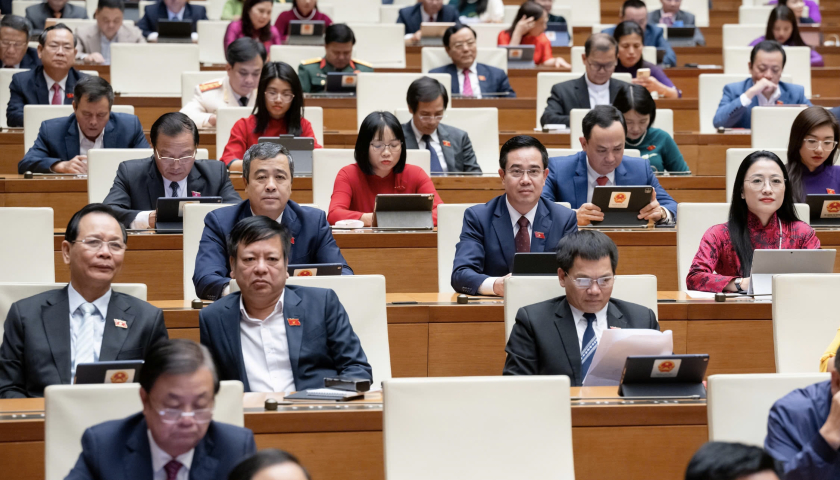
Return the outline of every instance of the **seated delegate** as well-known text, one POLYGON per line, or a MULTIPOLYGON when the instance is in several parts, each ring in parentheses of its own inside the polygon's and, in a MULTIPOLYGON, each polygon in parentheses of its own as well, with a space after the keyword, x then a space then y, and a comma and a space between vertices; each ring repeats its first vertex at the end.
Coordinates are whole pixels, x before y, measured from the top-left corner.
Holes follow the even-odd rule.
POLYGON ((0 68, 32 69, 42 64, 36 48, 30 47, 28 45, 31 27, 26 19, 22 17, 10 14, 5 14, 0 21, 0 68))
POLYGON ((90 25, 83 25, 76 28, 77 47, 78 49, 76 58, 86 64, 105 65, 111 65, 111 44, 116 43, 145 43, 146 41, 142 33, 137 27, 124 24, 124 12, 125 6, 123 0, 99 0, 95 15, 96 24, 90 25))
POLYGON ((456 24, 445 31, 443 38, 443 43, 448 56, 452 59, 452 63, 432 69, 428 73, 445 73, 451 75, 451 92, 467 97, 482 98, 482 94, 502 94, 509 97, 517 97, 509 82, 508 77, 504 70, 477 62, 477 33, 469 26, 456 24))
POLYGON ((237 281, 240 291, 229 295, 201 310, 199 316, 200 338, 213 355, 221 380, 240 380, 246 392, 289 392, 324 387, 324 378, 340 376, 372 380, 372 370, 346 312, 334 291, 330 289, 299 286, 286 284, 288 260, 291 248, 291 235, 288 228, 265 216, 253 216, 239 221, 230 233, 227 246, 231 261, 231 277, 237 281))
POLYGON ((459 19, 459 14, 457 9, 450 5, 444 5, 442 0, 418 0, 415 4, 400 9, 396 23, 401 23, 405 25, 405 44, 417 44, 421 39, 421 23, 442 22, 446 23, 453 22, 458 23, 459 19))
POLYGON ((654 175, 649 160, 624 156, 627 128, 624 117, 619 110, 611 106, 596 106, 583 119, 583 137, 579 139, 583 148, 582 152, 566 157, 556 157, 549 160, 549 174, 542 192, 543 197, 552 202, 568 202, 576 212, 579 225, 588 225, 591 221, 602 221, 604 216, 599 207, 591 203, 595 186, 634 185, 651 185, 654 190, 650 203, 639 212, 638 218, 666 224, 676 220, 677 204, 661 186, 654 175))
POLYGON ((326 28, 325 35, 325 55, 302 61, 298 68, 298 74, 302 89, 307 93, 319 93, 325 91, 328 73, 336 72, 349 73, 374 72, 370 64, 351 58, 353 49, 356 43, 356 39, 354 33, 347 25, 343 24, 333 24, 326 28))
POLYGON ((551 13, 553 6, 553 0, 533 0, 538 4, 549 14, 548 21, 550 23, 567 23, 566 19, 563 16, 555 15, 551 13))
POLYGON ((696 26, 695 14, 681 9, 682 0, 661 0, 662 8, 649 12, 647 18, 647 23, 654 25, 658 25, 663 24, 667 26, 682 27, 694 27, 694 41, 697 46, 705 46, 705 39, 699 27, 696 26))
POLYGON ((619 47, 618 54, 618 63, 614 71, 622 73, 630 73, 633 78, 632 82, 642 86, 664 98, 680 98, 682 93, 667 76, 664 71, 652 63, 643 60, 643 32, 636 22, 626 21, 617 25, 613 35, 619 47), (649 75, 641 77, 637 75, 640 68, 645 68, 649 70, 649 75))
POLYGON ((739 443, 717 442, 708 442, 699 448, 689 462, 684 479, 689 480, 780 480, 784 477, 781 468, 772 456, 760 447, 739 443))
MULTIPOLYGON (((231 130, 229 139, 220 158, 232 170, 241 170, 242 159, 245 152, 250 146, 258 143, 259 137, 274 137, 287 134, 302 137, 316 137, 309 121, 303 117, 304 97, 300 82, 294 68, 283 62, 269 62, 264 65, 261 73, 256 96, 255 110, 253 114, 237 121, 231 130)), ((316 139, 314 148, 321 148, 316 139)))
POLYGON ((141 123, 135 115, 111 112, 115 95, 110 84, 100 77, 86 76, 76 83, 73 95, 73 107, 74 113, 69 116, 44 121, 40 127, 37 138, 18 165, 18 171, 22 174, 26 172, 49 173, 53 172, 83 174, 87 173, 87 153, 90 148, 149 148, 141 123))
POLYGON ((420 167, 407 164, 406 142, 403 129, 396 117, 390 112, 379 111, 370 113, 361 124, 355 147, 355 163, 344 167, 337 173, 328 213, 328 221, 332 225, 341 220, 361 220, 365 226, 372 226, 375 200, 377 194, 433 194, 433 223, 437 225, 437 206, 442 202, 430 178, 420 167))
POLYGON ((292 8, 280 13, 274 25, 279 33, 282 43, 285 43, 290 33, 290 25, 291 21, 324 21, 325 27, 329 27, 332 23, 330 17, 321 12, 317 7, 317 0, 291 0, 292 8))
POLYGON ((520 7, 510 28, 499 33, 497 40, 498 46, 534 45, 534 64, 541 66, 570 70, 571 66, 561 57, 553 57, 551 42, 544 33, 548 22, 548 13, 539 5, 532 1, 526 1, 520 7))
POLYGON ((273 0, 244 0, 244 4, 242 17, 229 23, 224 36, 224 48, 227 49, 237 38, 252 38, 259 41, 263 44, 266 51, 269 52, 272 45, 277 45, 281 44, 280 35, 276 28, 271 23, 271 16, 273 0))
POLYGON ((46 18, 71 19, 88 19, 87 10, 82 6, 77 6, 70 3, 69 0, 45 0, 45 1, 32 4, 31 6, 26 7, 25 14, 26 20, 29 21, 33 29, 32 34, 39 35, 45 28, 46 18))
POLYGON ((734 181, 732 200, 728 222, 716 225, 708 229, 703 236, 686 278, 687 289, 710 292, 731 292, 746 293, 749 289, 751 265, 754 249, 820 249, 820 241, 811 227, 799 219, 794 208, 793 192, 788 187, 790 180, 784 165, 774 153, 763 151, 756 151, 747 156, 740 165, 734 181))
POLYGON ((490 23, 502 23, 504 16, 504 4, 502 0, 450 0, 449 5, 454 6, 458 11, 459 15, 459 22, 463 24, 490 23))
POLYGON ((540 194, 547 175, 548 154, 544 146, 535 138, 519 134, 506 141, 501 150, 498 172, 506 192, 484 204, 475 205, 465 211, 461 233, 456 249, 451 277, 451 285, 456 292, 472 295, 504 295, 504 279, 511 274, 514 254, 529 252, 553 252, 560 238, 578 230, 574 213, 570 209, 541 198, 540 194))
POLYGON ((646 89, 640 85, 630 85, 617 94, 614 105, 624 116, 627 129, 625 144, 626 148, 638 149, 642 155, 657 172, 689 171, 689 169, 674 139, 666 131, 651 126, 656 118, 656 103, 646 89))
POLYGON ((811 48, 810 53, 810 62, 812 67, 819 67, 824 66, 824 61, 822 57, 816 50, 805 43, 800 34, 796 16, 791 9, 783 5, 779 5, 772 10, 769 17, 765 35, 759 37, 751 42, 749 46, 753 46, 766 39, 773 39, 785 46, 798 46, 811 48))
POLYGON ((280 145, 272 143, 258 143, 249 148, 243 161, 243 178, 245 185, 245 194, 248 199, 234 206, 217 209, 207 214, 204 221, 205 227, 202 234, 196 259, 193 281, 198 298, 216 300, 228 294, 231 279, 230 255, 227 248, 226 240, 233 228, 240 220, 254 216, 262 215, 275 220, 288 228, 294 241, 288 256, 290 264, 337 263, 343 265, 342 274, 353 274, 335 242, 324 212, 319 209, 300 205, 290 200, 294 175, 294 160, 286 149, 280 145))
POLYGON ((128 228, 137 229, 155 228, 156 223, 156 206, 158 198, 198 197, 219 196, 224 203, 239 203, 242 199, 234 189, 224 165, 214 160, 195 160, 200 135, 195 125, 186 115, 179 112, 163 114, 152 126, 150 136, 154 154, 149 158, 125 161, 119 164, 113 185, 103 203, 112 206, 120 222, 128 228))
POLYGON ((159 0, 153 4, 145 7, 142 17, 136 24, 148 41, 153 42, 157 41, 158 35, 158 24, 159 20, 182 21, 187 21, 191 22, 192 34, 192 39, 194 43, 198 40, 197 31, 197 21, 202 20, 208 20, 205 7, 200 5, 192 4, 185 0, 159 0))
POLYGON ((794 11, 796 17, 800 23, 805 24, 821 23, 821 15, 819 3, 814 0, 771 0, 766 3, 772 5, 777 4, 786 6, 794 11), (808 13, 806 17, 804 14, 804 7, 808 6, 808 13))
MULTIPOLYGON (((670 44, 664 37, 663 29, 648 22, 648 12, 645 3, 641 0, 627 0, 622 4, 620 21, 632 21, 638 24, 644 32, 644 45, 656 47, 656 48, 665 52, 661 63, 668 67, 673 67, 677 66, 677 59, 674 51, 670 44)), ((603 30, 602 32, 613 36, 614 27, 603 30)))
POLYGON ((835 166, 834 161, 840 136, 840 126, 837 119, 824 108, 819 106, 813 106, 804 110, 797 116, 792 125, 788 149, 787 168, 790 178, 790 186, 795 201, 805 203, 807 194, 831 194, 840 192, 840 166, 835 166))
POLYGON ((595 230, 582 230, 563 237, 556 247, 559 283, 565 290, 565 295, 520 308, 517 313, 505 350, 507 355, 503 375, 567 375, 573 386, 581 386, 587 374, 604 331, 610 329, 660 329, 655 313, 647 307, 611 297, 618 261, 618 248, 607 235, 595 230))
POLYGON ((281 450, 268 448, 261 450, 255 454, 239 463, 231 472, 226 480, 311 480, 311 476, 295 455, 281 450))
POLYGON ((766 40, 755 45, 751 53, 749 66, 751 78, 726 85, 723 91, 723 96, 714 117, 713 122, 715 128, 751 128, 751 109, 756 106, 793 105, 805 104, 811 107, 811 102, 805 97, 804 87, 780 81, 786 61, 786 55, 782 45, 774 40, 766 40))

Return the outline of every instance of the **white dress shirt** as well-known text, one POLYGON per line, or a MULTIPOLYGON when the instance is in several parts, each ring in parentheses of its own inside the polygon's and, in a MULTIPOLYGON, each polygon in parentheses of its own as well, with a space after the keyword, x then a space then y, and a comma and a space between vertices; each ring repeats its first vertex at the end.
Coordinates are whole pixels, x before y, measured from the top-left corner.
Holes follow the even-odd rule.
POLYGON ((53 95, 54 95, 53 89, 53 85, 57 83, 60 88, 59 94, 61 98, 61 104, 64 104, 64 99, 66 96, 66 90, 65 88, 66 84, 67 76, 57 82, 50 77, 44 71, 44 79, 45 77, 48 93, 48 104, 52 104, 53 95))
MULTIPOLYGON (((76 343, 83 326, 84 314, 78 309, 82 304, 88 302, 74 288, 71 282, 68 287, 69 312, 70 316, 70 330, 71 382, 75 377, 76 353, 77 348, 76 343)), ((98 316, 94 315, 92 318, 93 321, 94 361, 98 362, 104 333, 105 323, 108 307, 112 293, 110 288, 103 296, 91 302, 96 308, 98 316)))
MULTIPOLYGON (((178 12, 172 12, 167 7, 167 14, 168 20, 172 20, 183 21, 186 7, 186 5, 178 12)), ((159 32, 153 32, 148 35, 147 40, 151 42, 156 41, 159 36, 159 32)), ((198 40, 197 32, 191 32, 191 38, 194 43, 198 40)))
MULTIPOLYGON (((150 228, 149 218, 152 211, 141 211, 136 215, 134 220, 130 224, 130 229, 146 229, 150 228)), ((178 197, 188 197, 190 196, 187 191, 187 177, 177 182, 178 186, 178 197)), ((170 185, 174 181, 163 177, 164 195, 165 198, 173 198, 172 191, 170 185)))
MULTIPOLYGON (((582 351, 582 343, 584 334, 588 325, 588 321, 584 317, 584 312, 569 304, 571 310, 573 315, 578 336, 579 346, 582 351)), ((608 327, 607 316, 606 314, 609 304, 608 304, 598 312, 594 312, 596 317, 596 321, 593 325, 593 329, 597 340, 599 343, 603 333, 608 327)), ((568 288, 578 288, 573 285, 568 288)))
MULTIPOLYGON (((587 202, 591 204, 595 186, 598 186, 597 180, 601 175, 592 169, 587 157, 586 165, 587 167, 587 202)), ((607 181, 604 186, 615 186, 615 172, 614 170, 603 176, 607 176, 607 181)), ((672 218, 672 213, 667 208, 661 207, 665 210, 666 214, 665 218, 660 219, 657 223, 670 223, 672 218)))
MULTIPOLYGON (((758 106, 775 106, 777 101, 781 95, 781 91, 778 85, 769 99, 764 96, 763 92, 758 93, 756 97, 758 100, 758 106)), ((745 93, 740 96, 741 104, 745 107, 751 105, 751 99, 748 98, 745 93)))
POLYGON ((89 150, 95 148, 103 148, 104 128, 97 138, 93 141, 90 140, 85 136, 80 127, 76 126, 79 130, 80 142, 80 155, 84 155, 86 156, 89 150))
MULTIPOLYGON (((474 62, 469 68, 469 74, 470 84, 475 98, 481 98, 481 93, 479 81, 477 71, 477 62, 474 62)), ((457 71, 459 86, 459 90, 463 95, 464 89, 465 75, 463 70, 459 70, 457 71)))
POLYGON ((265 320, 255 319, 249 316, 240 297, 240 307, 241 319, 240 324, 241 344, 246 373, 251 391, 258 392, 290 392, 295 390, 295 386, 289 351, 283 307, 283 302, 285 295, 285 288, 274 310, 265 320))
POLYGON ((596 85, 589 80, 587 75, 584 76, 587 87, 590 103, 590 108, 600 105, 609 105, 611 104, 609 96, 610 79, 602 85, 596 85))
MULTIPOLYGON (((152 462, 153 474, 153 480, 167 480, 167 475, 164 468, 173 458, 159 447, 156 443, 150 431, 146 430, 149 442, 152 462)), ((177 475, 177 480, 189 480, 189 473, 195 450, 194 448, 187 452, 173 459, 183 464, 177 475)))
MULTIPOLYGON (((519 231, 520 227, 518 223, 522 214, 517 211, 510 203, 506 196, 506 205, 511 219, 514 238, 515 238, 519 231)), ((495 295, 493 289, 493 285, 499 277, 487 277, 478 288, 478 293, 482 295, 495 295)), ((528 234, 529 238, 533 237, 533 225, 539 201, 533 208, 524 215, 528 221, 528 234)))
MULTIPOLYGON (((447 172, 448 168, 443 153, 442 146, 436 129, 430 136, 431 141, 430 142, 431 146, 435 151, 436 153, 443 172, 447 172)), ((419 149, 426 149, 426 142, 421 139, 425 135, 414 125, 413 118, 410 122, 413 132, 414 132, 419 149)))

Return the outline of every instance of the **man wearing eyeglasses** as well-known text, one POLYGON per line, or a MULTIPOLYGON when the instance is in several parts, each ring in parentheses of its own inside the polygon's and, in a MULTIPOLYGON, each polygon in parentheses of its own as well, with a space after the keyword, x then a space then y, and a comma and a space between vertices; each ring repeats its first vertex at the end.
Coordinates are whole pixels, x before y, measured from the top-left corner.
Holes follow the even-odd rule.
POLYGON ((507 74, 502 69, 476 62, 477 54, 476 33, 469 25, 457 24, 444 31, 443 42, 446 52, 451 59, 453 63, 430 70, 429 73, 445 73, 451 76, 451 90, 453 94, 460 94, 466 97, 481 98, 488 95, 499 96, 516 97, 516 93, 510 86, 507 74))
POLYGON ((451 280, 451 285, 456 292, 472 295, 504 295, 504 279, 511 274, 514 254, 529 252, 551 252, 562 237, 578 230, 574 212, 564 206, 542 199, 540 195, 549 172, 547 150, 538 140, 530 136, 520 135, 509 139, 501 148, 498 172, 506 193, 485 203, 471 207, 465 211, 460 240, 457 244, 451 280))
POLYGON ((74 467, 64 480, 159 480, 226 479, 229 473, 240 461, 257 451, 252 430, 212 420, 216 397, 220 387, 219 380, 211 355, 206 348, 188 339, 175 339, 160 342, 151 347, 139 376, 142 411, 123 419, 105 422, 86 429, 81 439, 82 451, 74 467))
POLYGON ((89 204, 73 215, 67 226, 61 252, 65 264, 69 266, 70 284, 62 289, 47 291, 16 302, 11 307, 7 316, 0 353, 0 398, 42 397, 48 385, 74 383, 78 365, 92 362, 142 359, 153 344, 167 337, 162 311, 142 300, 113 290, 111 284, 121 270, 126 248, 126 232, 109 207, 102 204, 89 204))
POLYGON ((0 21, 0 68, 13 68, 32 69, 42 64, 35 48, 28 47, 28 43, 30 32, 30 26, 24 18, 16 15, 6 14, 0 21))
POLYGON ((556 251, 559 283, 565 290, 565 295, 521 308, 517 312, 506 348, 507 355, 503 375, 568 375, 573 386, 581 386, 590 366, 603 332, 610 328, 660 330, 654 311, 646 307, 611 297, 618 260, 617 247, 606 234, 593 230, 580 230, 559 240, 556 251))
POLYGON ((448 95, 444 86, 434 78, 423 77, 412 82, 407 91, 407 101, 412 120, 402 125, 407 149, 427 149, 430 153, 430 167, 432 173, 457 172, 481 172, 468 134, 463 130, 441 123, 448 104, 448 95))
POLYGON ((224 164, 215 160, 195 160, 199 138, 198 129, 189 117, 179 111, 162 115, 152 126, 150 136, 154 152, 151 158, 125 161, 119 165, 114 183, 104 202, 113 207, 121 223, 131 229, 155 228, 157 199, 162 197, 173 198, 219 196, 224 203, 239 203, 242 199, 233 187, 224 164))
POLYGON ((591 35, 586 41, 583 57, 586 73, 578 79, 559 83, 553 86, 544 111, 541 117, 541 125, 557 124, 570 125, 570 113, 572 109, 591 109, 598 105, 611 105, 619 91, 629 84, 611 78, 618 61, 618 44, 612 36, 600 33, 591 35))

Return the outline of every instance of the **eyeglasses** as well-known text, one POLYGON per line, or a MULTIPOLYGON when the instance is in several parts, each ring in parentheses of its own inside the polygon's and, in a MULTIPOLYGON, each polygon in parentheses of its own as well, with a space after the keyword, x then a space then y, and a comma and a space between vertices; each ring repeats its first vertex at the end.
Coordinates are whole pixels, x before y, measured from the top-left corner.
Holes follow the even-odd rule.
POLYGON ((196 423, 203 424, 208 423, 212 420, 213 411, 212 407, 207 409, 198 409, 188 412, 177 409, 164 409, 157 411, 160 416, 163 423, 171 424, 175 424, 183 417, 192 417, 196 423))
POLYGON ((44 49, 45 48, 52 51, 62 51, 60 50, 72 51, 75 47, 71 44, 65 44, 51 43, 46 45, 45 45, 44 49))
POLYGON ((155 154, 157 155, 158 159, 166 164, 170 165, 176 162, 186 162, 195 159, 197 152, 193 152, 191 155, 183 157, 178 158, 168 157, 162 157, 156 149, 155 154))
POLYGON ((387 148, 391 151, 401 150, 402 142, 398 141, 395 141, 390 143, 371 143, 370 145, 373 149, 377 151, 381 151, 385 148, 387 148))
POLYGON ((517 168, 512 168, 505 173, 510 176, 517 179, 520 178, 527 172, 527 175, 532 179, 536 179, 543 175, 544 169, 533 169, 525 170, 517 168))
POLYGON ((120 254, 124 252, 127 246, 121 241, 109 241, 107 242, 94 237, 88 237, 84 239, 74 241, 70 243, 80 243, 90 250, 95 252, 100 250, 103 244, 107 245, 108 248, 112 254, 120 254))
POLYGON ((770 182, 769 183, 772 190, 779 190, 784 189, 785 185, 785 179, 778 177, 773 177, 769 179, 766 179, 762 177, 755 177, 744 181, 753 191, 761 191, 766 183, 770 182))
POLYGON ((595 281, 601 289, 612 285, 614 281, 615 276, 604 276, 596 279, 588 278, 576 278, 572 279, 573 283, 580 289, 589 289, 595 281))
POLYGON ((814 139, 805 139, 804 144, 805 148, 809 150, 816 150, 821 143, 823 151, 829 151, 833 150, 838 143, 837 141, 821 141, 814 139))
POLYGON ((442 115, 438 116, 419 116, 420 120, 424 122, 431 122, 433 121, 438 122, 442 121, 443 117, 442 115))
POLYGON ((618 62, 614 62, 603 64, 592 62, 587 62, 589 66, 596 70, 597 73, 601 71, 606 72, 610 70, 615 68, 618 62))
POLYGON ((283 103, 289 103, 294 99, 294 94, 288 93, 284 93, 273 91, 265 91, 265 97, 270 101, 274 101, 279 98, 283 103))
POLYGON ((12 47, 17 48, 21 48, 26 45, 26 42, 16 42, 8 40, 2 40, 4 41, 0 41, 0 45, 7 48, 12 47))
POLYGON ((470 40, 465 42, 460 42, 452 44, 451 47, 453 49, 459 50, 467 48, 471 48, 476 46, 476 41, 474 40, 470 40))

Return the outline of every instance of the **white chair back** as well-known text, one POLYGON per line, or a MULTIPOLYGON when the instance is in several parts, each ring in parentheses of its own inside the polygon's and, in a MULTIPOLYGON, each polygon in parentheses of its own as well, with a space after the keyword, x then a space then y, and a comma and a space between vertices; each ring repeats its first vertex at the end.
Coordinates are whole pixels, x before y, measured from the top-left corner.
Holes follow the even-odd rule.
POLYGON ((406 5, 400 4, 394 4, 390 5, 380 5, 380 23, 385 24, 395 24, 399 16, 399 12, 401 9, 406 7, 406 5))
MULTIPOLYGON (((571 145, 573 150, 582 150, 579 138, 583 137, 583 128, 582 123, 583 119, 590 109, 573 109, 570 113, 570 133, 571 145)), ((674 133, 673 118, 673 110, 669 109, 657 109, 655 122, 651 127, 659 128, 666 132, 673 138, 674 133)))
POLYGON ((358 73, 357 78, 357 94, 356 98, 357 108, 357 126, 360 126, 366 116, 375 111, 394 111, 395 107, 405 105, 405 93, 412 82, 424 76, 428 76, 437 80, 442 84, 451 98, 451 77, 447 74, 433 74, 425 75, 417 73, 358 73))
POLYGON ((375 68, 406 68, 406 63, 404 39, 405 31, 405 26, 401 24, 358 23, 349 25, 353 31, 356 38, 356 44, 354 48, 356 58, 369 63, 375 68))
POLYGON ((220 204, 188 204, 184 206, 183 219, 183 296, 184 300, 191 300, 197 297, 192 277, 195 269, 195 264, 200 242, 204 229, 204 221, 207 214, 216 209, 230 206, 231 205, 218 203, 220 204))
POLYGON ((468 204, 440 204, 437 211, 438 217, 437 229, 438 233, 437 255, 438 259, 438 292, 455 292, 450 283, 453 270, 456 247, 462 230, 464 213, 467 209, 475 204, 468 204))
POLYGON ((199 62, 203 64, 216 64, 223 65, 227 63, 225 54, 224 39, 230 21, 224 20, 198 20, 196 27, 198 35, 199 62))
POLYGON ((568 23, 577 27, 592 26, 601 23, 601 4, 600 0, 575 1, 576 0, 555 0, 553 6, 568 7, 571 11, 570 17, 566 17, 568 23))
MULTIPOLYGON (((453 63, 446 51, 444 47, 424 47, 421 51, 422 72, 427 74, 430 70, 453 63)), ((507 50, 496 47, 490 48, 477 48, 476 62, 499 68, 507 73, 507 50)))
POLYGON ((739 8, 739 24, 762 24, 766 26, 771 12, 775 5, 767 5, 749 6, 741 5, 739 8))
POLYGON ((786 149, 788 146, 790 136, 790 132, 795 119, 806 107, 791 106, 782 108, 774 107, 754 107, 751 112, 751 119, 752 123, 751 134, 751 143, 753 148, 757 148, 765 149, 769 148, 786 149))
MULTIPOLYGON (((551 89, 555 84, 578 79, 583 75, 575 73, 537 73, 537 85, 536 126, 541 128, 540 119, 546 107, 547 101, 551 94, 551 89)), ((612 76, 613 79, 629 83, 633 80, 629 73, 614 73, 612 76)))
MULTIPOLYGON (((790 80, 782 79, 785 83, 789 81, 804 88, 806 97, 810 98, 812 94, 811 80, 810 47, 793 47, 785 46, 786 60, 783 76, 790 76, 790 80)), ((753 47, 745 46, 723 48, 724 60, 724 74, 737 74, 749 76, 749 60, 753 47)))
POLYGON ((476 43, 478 48, 497 48, 498 44, 498 36, 500 32, 509 28, 510 28, 510 23, 480 23, 469 26, 476 32, 476 43))
POLYGON ((182 72, 181 77, 181 99, 182 108, 194 99, 196 86, 223 78, 226 74, 221 71, 192 71, 190 72, 182 72))
POLYGON ((0 69, 0 128, 9 128, 8 125, 6 114, 7 107, 10 99, 10 86, 13 74, 27 71, 30 69, 4 69, 0 69))
MULTIPOLYGON (((571 72, 580 74, 577 76, 579 76, 585 73, 585 65, 582 57, 585 51, 585 46, 576 46, 571 48, 571 72)), ((645 46, 643 49, 643 60, 657 65, 657 58, 656 47, 650 46, 645 46)))
POLYGON ((224 8, 225 0, 206 0, 206 12, 208 19, 213 20, 220 20, 224 8))
POLYGON ((199 71, 199 46, 190 44, 140 44, 114 43, 112 47, 110 74, 113 90, 125 96, 135 95, 144 96, 181 96, 181 74, 186 71, 199 71), (156 65, 155 75, 148 75, 148 65, 156 65))
POLYGON ((336 23, 380 23, 379 10, 381 4, 381 0, 322 0, 319 2, 319 8, 321 4, 332 7, 333 14, 330 18, 336 23))
POLYGON ((434 478, 441 480, 472 478, 495 480, 514 478, 552 478, 573 480, 575 475, 573 457, 569 378, 565 376, 498 376, 494 377, 423 378, 392 379, 384 383, 383 421, 385 476, 390 479, 415 480, 434 478))
POLYGON ((729 148, 726 154, 726 202, 730 203, 732 198, 734 185, 734 180, 737 174, 738 169, 743 161, 748 155, 757 150, 764 150, 769 151, 779 156, 783 163, 787 165, 787 148, 729 148))
POLYGON ((764 24, 727 24, 723 25, 723 47, 741 47, 749 45, 755 39, 762 36, 766 33, 766 23, 764 24))
MULTIPOLYGON (((217 158, 221 157, 230 137, 230 132, 234 125, 238 120, 249 116, 254 109, 251 107, 222 107, 217 110, 216 139, 216 154, 217 158)), ((309 121, 312 127, 316 140, 320 145, 324 145, 324 116, 322 107, 304 107, 303 113, 303 117, 309 121)))
POLYGON ((504 5, 504 12, 502 22, 502 24, 511 25, 518 11, 519 7, 518 5, 504 5))
MULTIPOLYGON (((581 149, 571 149, 551 148, 546 150, 550 158, 568 156, 578 153, 581 149)), ((626 149, 625 147, 624 154, 625 156, 634 157, 641 157, 641 152, 637 149, 626 149)))
MULTIPOLYGON (((0 223, 3 227, 0 231, 0 267, 0 282, 55 282, 54 221, 53 208, 5 207, 0 209, 0 223)), ((4 320, 6 316, 1 316, 0 321, 4 320)))
MULTIPOLYGON (((52 119, 68 116, 74 112, 72 105, 24 105, 24 151, 28 151, 34 144, 37 138, 42 122, 52 119)), ((134 114, 134 105, 113 105, 110 111, 118 113, 134 114)))

